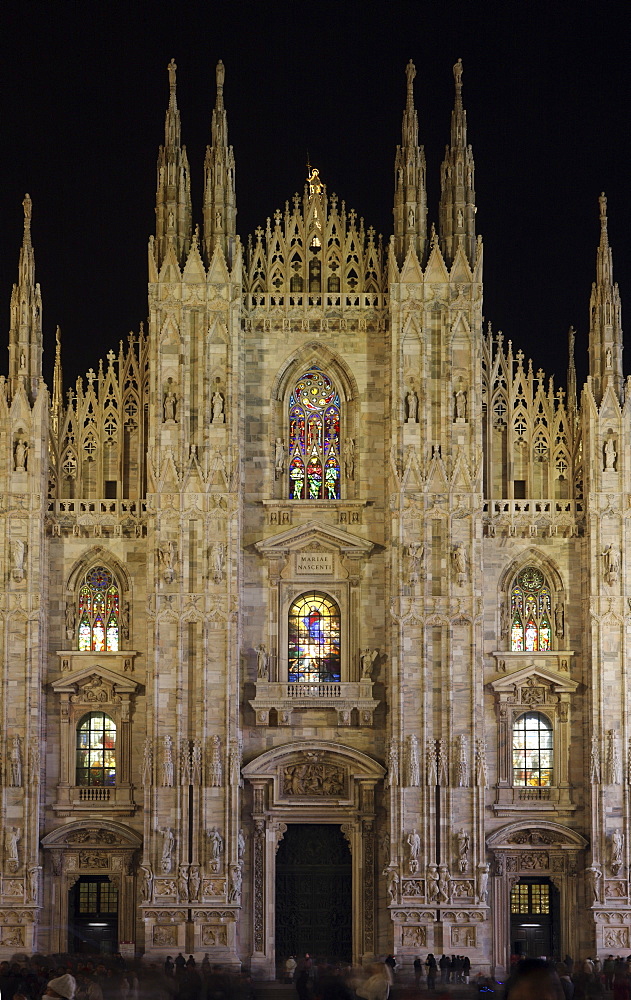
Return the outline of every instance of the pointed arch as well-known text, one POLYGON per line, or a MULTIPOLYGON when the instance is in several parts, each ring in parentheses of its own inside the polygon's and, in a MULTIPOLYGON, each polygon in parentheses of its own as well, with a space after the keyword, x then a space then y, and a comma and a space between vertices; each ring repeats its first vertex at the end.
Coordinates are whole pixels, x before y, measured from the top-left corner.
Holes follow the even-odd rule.
POLYGON ((131 578, 124 564, 111 552, 101 546, 93 546, 84 553, 73 565, 68 575, 66 583, 66 590, 71 593, 75 593, 83 576, 95 565, 105 564, 117 578, 122 590, 126 592, 131 591, 131 578))
POLYGON ((552 590, 560 594, 565 594, 565 585, 556 564, 540 550, 533 546, 529 546, 510 561, 505 568, 499 579, 498 588, 501 593, 506 594, 510 589, 516 576, 528 565, 533 565, 545 576, 552 590))
POLYGON ((291 386, 301 374, 309 368, 316 365, 328 374, 335 382, 345 403, 358 400, 358 390, 357 383, 349 367, 342 357, 318 341, 307 343, 285 360, 279 369, 272 385, 271 397, 279 402, 284 402, 291 386))

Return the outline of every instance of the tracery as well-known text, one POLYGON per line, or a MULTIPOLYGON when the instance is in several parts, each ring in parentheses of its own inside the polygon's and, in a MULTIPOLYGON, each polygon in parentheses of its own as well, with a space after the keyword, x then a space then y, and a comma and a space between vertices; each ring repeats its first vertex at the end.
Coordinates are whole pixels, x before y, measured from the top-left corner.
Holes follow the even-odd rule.
POLYGON ((520 572, 511 591, 511 650, 532 652, 549 650, 551 646, 552 631, 551 618, 551 597, 550 590, 542 573, 535 566, 528 566, 520 572))
POLYGON ((119 650, 120 642, 120 594, 118 585, 111 572, 105 566, 96 566, 89 570, 79 591, 79 609, 78 648, 82 651, 105 652, 115 652, 119 650))
POLYGON ((289 436, 289 499, 325 500, 340 499, 340 403, 339 394, 328 377, 317 366, 313 366, 299 378, 290 397, 289 408, 290 431, 289 436))

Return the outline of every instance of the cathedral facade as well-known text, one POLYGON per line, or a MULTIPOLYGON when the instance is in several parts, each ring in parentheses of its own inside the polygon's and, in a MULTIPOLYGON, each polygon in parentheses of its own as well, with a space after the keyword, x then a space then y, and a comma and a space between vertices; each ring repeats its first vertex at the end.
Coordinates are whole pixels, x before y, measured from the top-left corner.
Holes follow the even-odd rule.
POLYGON ((483 246, 475 230, 474 160, 467 138, 460 62, 454 67, 455 103, 442 171, 438 229, 430 228, 410 62, 401 142, 395 158, 394 232, 386 246, 310 169, 305 188, 242 244, 237 234, 234 153, 228 142, 222 63, 206 161, 202 227, 195 226, 172 62, 164 144, 159 150, 155 234, 148 243, 148 324, 64 393, 59 338, 52 391, 42 380, 42 299, 35 278, 30 199, 24 199, 24 237, 10 309, 9 372, 0 379, 2 566, 2 808, 0 953, 114 950, 157 958, 183 950, 269 978, 288 954, 303 951, 361 962, 392 951, 404 963, 427 951, 468 954, 474 971, 505 970, 511 953, 555 955, 631 951, 630 814, 631 754, 626 663, 631 634, 631 410, 623 376, 620 308, 602 196, 596 278, 590 295, 589 376, 578 398, 571 331, 566 392, 483 325, 483 246))

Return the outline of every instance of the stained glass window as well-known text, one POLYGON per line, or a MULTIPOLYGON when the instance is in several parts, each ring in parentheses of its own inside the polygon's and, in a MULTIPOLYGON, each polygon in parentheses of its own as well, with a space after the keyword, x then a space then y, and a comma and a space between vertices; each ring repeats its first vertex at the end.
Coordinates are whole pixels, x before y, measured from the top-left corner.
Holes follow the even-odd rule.
POLYGON ((289 610, 288 627, 288 681, 295 682, 341 681, 340 655, 340 613, 337 604, 324 593, 311 592, 302 595, 294 601, 289 610))
POLYGON ((550 904, 549 885, 545 883, 519 883, 511 889, 511 913, 524 915, 529 914, 541 915, 550 913, 550 904))
POLYGON ((322 499, 333 500, 340 498, 340 400, 337 391, 327 376, 318 367, 312 367, 298 381, 290 397, 289 428, 289 499, 318 500, 322 499))
POLYGON ((548 786, 552 784, 553 769, 553 735, 551 723, 543 713, 531 712, 520 716, 515 722, 513 728, 513 785, 518 786, 548 786))
POLYGON ((120 630, 120 597, 118 585, 110 571, 101 565, 90 569, 79 591, 79 606, 78 647, 80 651, 115 652, 119 650, 120 630))
POLYGON ((77 729, 77 741, 76 784, 82 786, 111 786, 115 785, 116 767, 115 749, 116 745, 116 725, 110 717, 100 712, 92 712, 82 718, 77 729))
POLYGON ((550 650, 552 641, 551 608, 551 593, 543 575, 536 567, 530 566, 520 572, 511 591, 511 650, 532 652, 550 650))

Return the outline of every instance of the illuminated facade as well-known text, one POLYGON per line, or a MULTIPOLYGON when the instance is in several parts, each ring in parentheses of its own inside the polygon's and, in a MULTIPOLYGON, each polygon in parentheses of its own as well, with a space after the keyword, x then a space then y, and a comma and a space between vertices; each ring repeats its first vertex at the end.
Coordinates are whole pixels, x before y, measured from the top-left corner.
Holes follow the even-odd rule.
POLYGON ((394 231, 387 245, 310 170, 305 187, 243 245, 236 232, 235 158, 228 140, 221 63, 205 168, 201 231, 195 223, 172 64, 164 144, 159 151, 155 233, 149 241, 149 323, 64 394, 59 335, 52 392, 42 382, 42 300, 35 276, 28 195, 18 278, 11 301, 9 369, 0 386, 2 561, 2 880, 0 886, 0 952, 113 949, 162 957, 181 950, 270 977, 286 953, 302 950, 359 961, 393 951, 401 963, 428 952, 468 953, 475 971, 506 968, 511 950, 556 955, 630 951, 629 814, 630 742, 626 664, 631 626, 631 539, 627 530, 631 479, 631 413, 623 377, 619 294, 613 280, 604 197, 590 314, 589 377, 578 402, 571 331, 566 393, 482 322, 482 241, 475 231, 474 164, 462 102, 462 66, 457 63, 451 136, 442 167, 438 229, 428 226, 424 151, 420 148, 410 62, 401 142, 395 157, 394 231))

